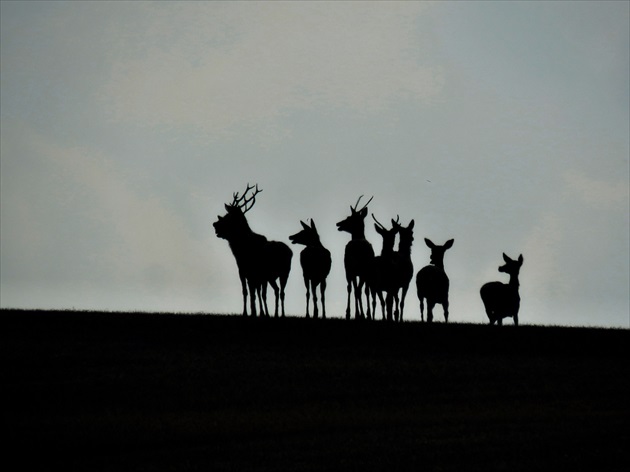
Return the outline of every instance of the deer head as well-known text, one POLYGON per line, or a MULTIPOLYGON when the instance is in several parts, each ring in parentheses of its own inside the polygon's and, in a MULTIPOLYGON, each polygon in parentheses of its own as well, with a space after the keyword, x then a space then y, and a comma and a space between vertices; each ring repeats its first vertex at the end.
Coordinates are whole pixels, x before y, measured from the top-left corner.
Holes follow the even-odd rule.
POLYGON ((425 237, 425 243, 431 250, 430 263, 438 267, 444 267, 444 255, 446 251, 453 246, 454 239, 448 240, 445 244, 440 246, 435 244, 429 239, 425 237))
POLYGON ((361 209, 358 209, 358 205, 363 195, 360 196, 355 205, 350 207, 352 213, 347 218, 337 223, 338 230, 347 232, 351 234, 362 234, 364 231, 364 220, 367 214, 367 207, 372 200, 373 196, 361 209))
POLYGON ((414 239, 413 236, 413 229, 415 225, 415 221, 412 219, 406 227, 400 224, 399 220, 399 216, 397 214, 397 219, 395 220, 392 219, 392 226, 396 229, 398 233, 400 238, 399 249, 404 248, 410 249, 414 239))
MULTIPOLYGON (((375 217, 372 213, 372 218, 374 219, 375 223, 374 227, 378 234, 382 237, 383 241, 381 255, 392 254, 395 241, 395 237, 398 231, 398 229, 393 225, 391 229, 387 230, 375 217)), ((391 221, 394 222, 394 220, 391 221)))
POLYGON ((213 224, 217 237, 225 239, 230 239, 242 235, 244 231, 251 231, 244 214, 251 209, 255 203, 255 198, 262 190, 258 189, 258 184, 255 187, 248 184, 244 193, 240 195, 236 191, 233 195, 233 201, 229 204, 225 204, 226 215, 218 217, 217 221, 213 224), (253 190, 249 196, 248 193, 253 190))
POLYGON ((498 268, 499 272, 507 273, 511 276, 517 277, 524 260, 522 254, 519 256, 518 260, 514 260, 509 257, 503 252, 503 256, 505 263, 504 265, 498 268))
POLYGON ((301 220, 300 222, 303 229, 299 232, 293 235, 289 236, 290 241, 294 244, 301 244, 306 246, 310 246, 315 244, 319 242, 319 236, 313 220, 311 218, 311 225, 309 226, 301 220))

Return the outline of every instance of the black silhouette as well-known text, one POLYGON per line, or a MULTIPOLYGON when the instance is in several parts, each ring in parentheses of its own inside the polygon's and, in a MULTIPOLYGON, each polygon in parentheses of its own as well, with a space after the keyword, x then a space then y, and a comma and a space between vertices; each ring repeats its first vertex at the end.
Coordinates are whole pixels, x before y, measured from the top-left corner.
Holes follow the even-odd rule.
POLYGON ((512 317, 515 325, 518 325, 518 313, 520 305, 519 286, 518 275, 523 262, 523 255, 519 256, 518 260, 513 260, 503 253, 505 265, 498 267, 499 272, 503 272, 509 274, 509 281, 507 284, 497 281, 484 284, 480 290, 480 293, 490 324, 502 325, 502 319, 508 317, 512 317))
POLYGON ((383 320, 392 320, 392 304, 395 296, 396 302, 398 306, 395 278, 395 274, 396 268, 394 260, 394 250, 395 238, 398 231, 394 226, 389 231, 371 214, 375 222, 374 228, 382 238, 382 249, 379 256, 374 257, 370 268, 367 282, 372 296, 372 313, 374 318, 376 318, 376 297, 378 296, 381 307, 383 320), (383 297, 383 291, 386 295, 385 301, 383 297))
POLYGON ((284 302, 286 285, 291 266, 292 251, 285 243, 274 241, 268 241, 265 236, 255 233, 251 230, 244 214, 251 209, 255 203, 255 198, 262 190, 248 184, 246 189, 242 196, 234 192, 232 203, 224 205, 228 214, 219 217, 213 225, 217 236, 228 241, 237 263, 242 287, 243 299, 243 315, 247 316, 247 296, 249 291, 251 310, 252 316, 256 316, 256 297, 258 297, 260 315, 269 316, 266 299, 267 283, 271 285, 275 294, 275 316, 278 316, 278 299, 281 303, 282 316, 285 316, 284 302), (277 278, 281 287, 278 287, 277 278), (252 189, 252 194, 247 196, 252 189))
POLYGON ((294 244, 301 244, 307 246, 301 252, 300 259, 306 290, 306 318, 310 316, 309 312, 310 290, 312 288, 314 309, 313 310, 313 317, 318 319, 317 293, 316 288, 320 285, 322 310, 322 317, 326 318, 325 300, 326 280, 331 268, 331 253, 321 243, 314 221, 311 218, 311 223, 310 227, 300 220, 303 229, 299 232, 289 237, 290 241, 294 244))
POLYGON ((413 236, 414 220, 412 219, 407 227, 400 225, 398 216, 395 222, 392 218, 392 225, 399 235, 399 242, 398 251, 394 253, 393 258, 395 268, 393 276, 393 283, 395 287, 395 294, 394 298, 397 305, 394 314, 396 321, 403 321, 404 303, 411 279, 413 278, 413 264, 411 258, 411 247, 414 239, 413 236), (398 290, 402 290, 399 298, 398 296, 398 290), (400 308, 397 306, 400 302, 400 308))
POLYGON ((420 303, 421 318, 424 322, 424 300, 426 297, 427 305, 427 322, 433 322, 433 309, 436 304, 441 304, 443 307, 445 322, 448 322, 449 310, 448 291, 449 293, 449 279, 444 270, 444 254, 454 243, 453 239, 448 240, 444 245, 440 246, 435 244, 427 238, 425 238, 426 245, 431 249, 430 264, 424 267, 417 273, 416 280, 417 293, 420 303))
POLYGON ((367 311, 368 318, 370 318, 369 287, 365 284, 374 256, 374 252, 372 246, 365 238, 364 220, 367 213, 367 208, 373 197, 359 210, 357 208, 362 195, 357 201, 354 207, 350 206, 351 214, 347 218, 337 223, 338 230, 347 232, 351 234, 351 241, 347 243, 344 256, 344 264, 346 273, 348 298, 347 299, 346 319, 350 319, 350 301, 352 289, 354 288, 355 308, 355 319, 360 319, 365 317, 362 300, 362 290, 364 285, 366 285, 367 311))

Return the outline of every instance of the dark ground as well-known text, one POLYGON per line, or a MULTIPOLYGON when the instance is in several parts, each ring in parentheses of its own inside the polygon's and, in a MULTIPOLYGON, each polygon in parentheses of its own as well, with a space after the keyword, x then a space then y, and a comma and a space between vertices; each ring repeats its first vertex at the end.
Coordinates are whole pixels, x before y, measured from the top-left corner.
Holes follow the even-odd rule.
POLYGON ((136 471, 141 470, 265 471, 270 470, 442 470, 446 471, 625 470, 630 466, 630 330, 405 323, 401 325, 299 319, 265 320, 223 316, 17 311, 0 311, 4 431, 11 437, 3 442, 3 464, 15 456, 26 470, 136 471))

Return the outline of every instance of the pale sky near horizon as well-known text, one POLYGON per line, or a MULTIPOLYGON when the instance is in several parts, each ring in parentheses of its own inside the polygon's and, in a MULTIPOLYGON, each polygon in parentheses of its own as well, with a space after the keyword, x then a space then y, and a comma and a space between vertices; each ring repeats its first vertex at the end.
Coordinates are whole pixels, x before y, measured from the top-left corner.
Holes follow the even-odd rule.
MULTIPOLYGON (((453 237, 455 246, 446 253, 445 266, 451 280, 451 321, 487 323, 478 290, 485 281, 508 279, 497 271, 503 251, 514 258, 523 253, 520 320, 523 324, 629 326, 630 2, 530 2, 1 2, 0 307, 240 313, 242 304, 236 264, 226 242, 216 237, 212 225, 234 193, 255 182, 263 189, 248 217, 253 230, 283 242, 300 229, 299 221, 313 218, 334 260, 326 294, 329 316, 343 317, 347 298, 342 253, 349 237, 335 228, 361 194, 374 198, 369 208, 380 221, 415 219, 414 271, 430 261, 425 236, 440 244, 453 237)), ((286 306, 290 315, 303 316, 306 302, 297 246, 292 246, 294 255, 286 306)), ((406 300, 406 319, 420 319, 413 282, 406 300)), ((365 233, 378 253, 381 241, 368 219, 365 233)))

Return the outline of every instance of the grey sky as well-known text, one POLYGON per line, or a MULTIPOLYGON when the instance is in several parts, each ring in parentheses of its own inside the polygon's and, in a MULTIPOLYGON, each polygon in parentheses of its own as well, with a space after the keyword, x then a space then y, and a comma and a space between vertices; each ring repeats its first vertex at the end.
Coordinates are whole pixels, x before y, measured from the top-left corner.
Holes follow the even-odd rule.
MULTIPOLYGON (((115 2, 1 2, 1 307, 25 307, 240 312, 241 298, 236 267, 226 242, 215 237, 212 225, 233 193, 256 181, 264 190, 248 215, 252 229, 282 242, 299 229, 299 219, 313 218, 334 259, 327 296, 329 313, 342 317, 345 307, 343 250, 348 238, 334 228, 361 194, 375 197, 369 208, 383 222, 399 214, 404 224, 415 218, 415 242, 412 255, 416 271, 430 260, 424 236, 439 244, 456 239, 444 261, 451 280, 451 318, 455 321, 486 322, 478 290, 485 281, 506 279, 497 271, 503 253, 526 258, 521 273, 522 323, 629 327, 629 2, 621 2, 115 2)), ((293 267, 287 290, 287 311, 297 316, 304 312, 304 289, 295 245, 293 267)), ((408 319, 420 319, 413 288, 407 296, 408 319)), ((368 221, 366 235, 378 252, 381 240, 368 221)))

